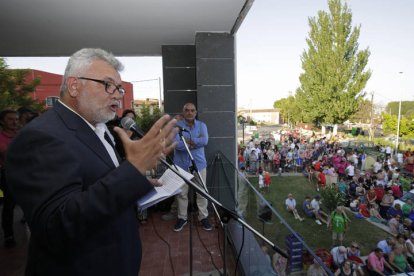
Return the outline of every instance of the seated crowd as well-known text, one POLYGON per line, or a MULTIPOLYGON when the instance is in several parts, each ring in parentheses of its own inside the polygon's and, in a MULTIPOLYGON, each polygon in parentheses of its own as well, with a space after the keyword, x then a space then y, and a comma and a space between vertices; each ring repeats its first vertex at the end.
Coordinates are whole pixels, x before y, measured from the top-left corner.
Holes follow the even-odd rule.
MULTIPOLYGON (((394 158, 384 149, 385 158, 379 157, 369 163, 364 149, 359 148, 347 153, 338 142, 328 143, 325 137, 317 138, 313 136, 306 139, 297 135, 293 132, 281 136, 281 142, 275 145, 268 141, 264 141, 255 144, 253 140, 248 143, 246 147, 242 144, 239 148, 239 166, 245 166, 248 172, 259 176, 259 180, 263 178, 264 171, 279 174, 293 169, 304 174, 310 183, 314 183, 316 191, 328 186, 333 187, 346 198, 346 206, 359 218, 388 226, 392 236, 385 240, 379 241, 377 247, 368 255, 365 265, 371 275, 388 275, 413 271, 414 263, 414 233, 414 203, 409 199, 403 204, 394 202, 405 194, 414 182, 404 186, 401 180, 402 170, 407 174, 412 174, 414 167, 414 154, 409 151, 398 155, 394 158)), ((339 214, 337 221, 343 229, 347 227, 349 220, 341 207, 329 215, 322 210, 319 195, 306 196, 301 206, 305 218, 298 213, 296 200, 290 192, 285 201, 286 210, 291 213, 296 220, 303 221, 307 217, 313 219, 319 225, 325 224, 333 230, 332 237, 333 241, 339 240, 339 245, 332 248, 331 253, 335 275, 354 275, 362 273, 360 267, 361 262, 358 244, 354 242, 347 248, 342 245, 343 238, 340 231, 333 229, 331 221, 339 214)), ((308 270, 308 275, 324 275, 319 273, 312 273, 313 270, 320 271, 319 265, 316 261, 308 270)), ((264 180, 260 180, 261 188, 266 189, 264 180)))

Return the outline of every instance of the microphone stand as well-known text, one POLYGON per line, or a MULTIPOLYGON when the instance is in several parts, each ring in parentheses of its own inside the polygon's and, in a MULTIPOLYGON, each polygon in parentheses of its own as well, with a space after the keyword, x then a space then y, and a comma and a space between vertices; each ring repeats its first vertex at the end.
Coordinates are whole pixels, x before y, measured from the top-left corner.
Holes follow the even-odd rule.
MULTIPOLYGON (((196 173, 196 175, 205 192, 208 193, 208 190, 203 178, 202 177, 199 171, 192 154, 184 137, 182 133, 184 129, 180 128, 179 131, 179 136, 183 143, 191 162, 191 166, 189 167, 190 171, 193 175, 196 173)), ((190 259, 190 275, 192 275, 192 260, 193 256, 192 251, 192 224, 191 222, 193 217, 194 203, 194 191, 191 185, 189 187, 189 192, 190 214, 187 219, 189 220, 189 229, 190 233, 189 237, 190 259)), ((212 205, 217 216, 220 217, 220 216, 213 202, 212 205)), ((226 267, 226 263, 224 258, 223 263, 224 263, 224 267, 226 267)), ((222 225, 224 228, 224 224, 222 221, 222 225)), ((227 230, 228 229, 225 229, 225 235, 227 230)), ((224 254, 223 259, 226 255, 224 254)), ((226 252, 226 250, 223 251, 226 252)), ((223 274, 226 275, 226 273, 223 274)))
MULTIPOLYGON (((220 217, 222 222, 228 223, 231 218, 238 222, 242 225, 248 229, 265 242, 275 251, 284 257, 289 258, 288 254, 261 234, 261 233, 257 231, 251 226, 239 217, 235 212, 230 210, 218 201, 195 183, 191 181, 186 179, 178 170, 172 166, 164 159, 160 159, 161 163, 173 172, 179 177, 188 185, 194 189, 197 193, 201 195, 213 204, 217 206, 221 209, 223 213, 220 217)), ((132 130, 141 138, 146 134, 140 130, 136 128, 135 123, 132 125, 130 125, 126 128, 132 130)), ((225 238, 227 235, 225 232, 225 238)), ((223 269, 226 270, 226 267, 223 269)))
POLYGON ((280 248, 247 223, 243 220, 233 211, 224 206, 218 201, 213 197, 207 193, 200 187, 195 183, 187 179, 177 170, 167 162, 163 158, 159 161, 179 177, 188 185, 192 187, 195 191, 207 199, 208 201, 217 206, 223 211, 223 214, 220 216, 222 220, 227 221, 233 219, 241 224, 265 242, 274 250, 286 258, 290 258, 289 257, 286 252, 285 252, 280 248))

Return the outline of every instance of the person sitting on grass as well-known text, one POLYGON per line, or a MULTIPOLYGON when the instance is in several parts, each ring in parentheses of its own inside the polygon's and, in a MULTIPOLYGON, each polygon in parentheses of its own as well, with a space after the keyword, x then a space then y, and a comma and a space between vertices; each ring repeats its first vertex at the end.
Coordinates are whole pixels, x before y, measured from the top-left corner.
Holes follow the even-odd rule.
POLYGON ((373 185, 371 185, 366 195, 367 200, 369 205, 375 204, 377 199, 377 196, 375 190, 375 186, 373 185))
POLYGON ((352 276, 356 276, 357 274, 355 270, 351 261, 349 260, 345 260, 341 266, 335 271, 334 275, 337 276, 348 276, 348 275, 352 276))
POLYGON ((295 218, 296 219, 302 222, 304 219, 299 215, 297 210, 296 207, 296 201, 291 193, 289 193, 287 199, 286 198, 285 203, 287 211, 293 213, 293 214, 295 218))
POLYGON ((350 247, 347 248, 347 254, 348 258, 351 257, 361 257, 361 253, 359 248, 359 244, 357 242, 353 241, 350 246, 350 247))
POLYGON ((359 205, 359 214, 364 218, 369 218, 370 216, 370 215, 367 204, 362 202, 359 205))
POLYGON ((380 248, 375 248, 368 256, 367 263, 367 267, 369 274, 369 275, 380 276, 396 274, 394 269, 385 259, 383 250, 380 248))
POLYGON ((396 179, 393 179, 392 182, 392 184, 390 188, 393 192, 393 195, 395 199, 396 199, 400 198, 403 194, 403 193, 399 185, 398 184, 396 179))
POLYGON ((391 265, 396 268, 396 270, 402 273, 406 272, 412 272, 413 270, 410 265, 409 265, 405 255, 403 253, 403 246, 399 243, 394 245, 393 249, 389 256, 388 260, 391 265))
POLYGON ((387 219, 391 219, 397 215, 399 215, 399 222, 402 222, 403 214, 402 210, 401 209, 401 205, 398 203, 394 204, 396 205, 390 207, 387 212, 387 219))
POLYGON ((380 214, 378 210, 379 206, 375 203, 376 204, 372 204, 369 210, 370 216, 369 220, 370 219, 373 222, 378 223, 387 224, 387 220, 384 219, 380 214))
POLYGON ((306 216, 310 217, 314 217, 313 209, 311 205, 311 200, 310 196, 306 196, 304 201, 302 205, 303 209, 304 212, 306 216))
POLYGON ((320 225, 323 223, 327 224, 327 220, 328 216, 325 212, 321 210, 320 205, 320 196, 318 195, 316 195, 310 204, 312 208, 312 210, 316 219, 315 222, 320 225))
MULTIPOLYGON (((313 264, 310 265, 307 271, 307 276, 323 276, 327 275, 327 274, 322 267, 315 258, 313 261, 313 264)), ((322 262, 322 261, 318 256, 319 261, 322 262)))
POLYGON ((406 253, 407 259, 412 266, 414 263, 414 233, 413 233, 409 235, 409 236, 405 241, 405 246, 407 250, 406 253))
POLYGON ((340 267, 344 262, 347 258, 347 251, 346 247, 342 246, 336 246, 335 248, 334 246, 330 252, 332 257, 332 264, 334 269, 336 269, 340 267))
POLYGON ((388 257, 388 256, 391 252, 392 251, 392 247, 395 245, 396 241, 394 237, 387 237, 386 239, 382 240, 377 243, 377 247, 380 248, 385 256, 388 257))
POLYGON ((345 180, 344 181, 344 177, 340 177, 338 183, 338 188, 339 192, 340 192, 345 195, 347 194, 348 185, 347 184, 345 180))
POLYGON ((356 198, 352 200, 350 204, 350 210, 354 212, 359 212, 359 200, 360 199, 356 198))
POLYGON ((386 192, 380 204, 380 213, 382 217, 387 217, 387 213, 389 208, 393 205, 394 200, 393 193, 391 190, 388 190, 387 194, 386 192))
POLYGON ((391 218, 388 222, 388 225, 390 229, 390 231, 393 235, 397 235, 399 232, 400 224, 399 219, 400 221, 400 217, 399 215, 395 215, 395 216, 391 218))
POLYGON ((408 217, 409 213, 410 213, 414 206, 412 200, 409 198, 408 198, 405 203, 402 207, 402 209, 401 207, 404 217, 408 217))

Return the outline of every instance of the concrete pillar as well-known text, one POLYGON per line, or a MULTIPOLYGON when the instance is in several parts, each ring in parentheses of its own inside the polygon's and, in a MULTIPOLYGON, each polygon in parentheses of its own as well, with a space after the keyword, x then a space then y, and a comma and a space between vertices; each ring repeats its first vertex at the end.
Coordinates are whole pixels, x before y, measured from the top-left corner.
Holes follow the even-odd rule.
POLYGON ((221 202, 230 208, 234 208, 234 200, 233 196, 237 173, 232 168, 237 168, 236 117, 237 110, 236 105, 235 74, 235 62, 234 37, 227 33, 196 33, 196 60, 197 98, 198 114, 199 118, 207 124, 209 132, 209 144, 206 150, 206 154, 207 160, 214 160, 215 154, 218 150, 229 160, 221 159, 225 173, 222 178, 215 176, 209 171, 208 178, 210 185, 219 185, 221 190, 227 190, 220 186, 230 184, 228 193, 220 193, 221 202), (210 183, 212 182, 223 182, 221 183, 210 183))
POLYGON ((164 94, 164 111, 169 114, 175 116, 173 115, 181 114, 183 105, 187 102, 192 102, 197 106, 197 98, 196 91, 197 87, 196 82, 196 70, 195 45, 166 45, 162 47, 163 80, 164 94))

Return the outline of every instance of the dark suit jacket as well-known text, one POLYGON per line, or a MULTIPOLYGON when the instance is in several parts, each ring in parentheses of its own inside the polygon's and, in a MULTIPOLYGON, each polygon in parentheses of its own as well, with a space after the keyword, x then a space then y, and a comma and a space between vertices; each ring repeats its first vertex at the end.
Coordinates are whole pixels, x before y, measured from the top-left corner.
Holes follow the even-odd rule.
POLYGON ((123 161, 117 169, 103 145, 97 136, 84 120, 58 102, 54 108, 33 121, 20 131, 10 147, 8 155, 7 166, 8 177, 12 194, 23 210, 32 232, 26 271, 27 275, 86 275, 90 276, 101 275, 126 275, 137 276, 141 259, 141 247, 136 216, 134 208, 136 200, 154 188, 128 161, 123 161))

